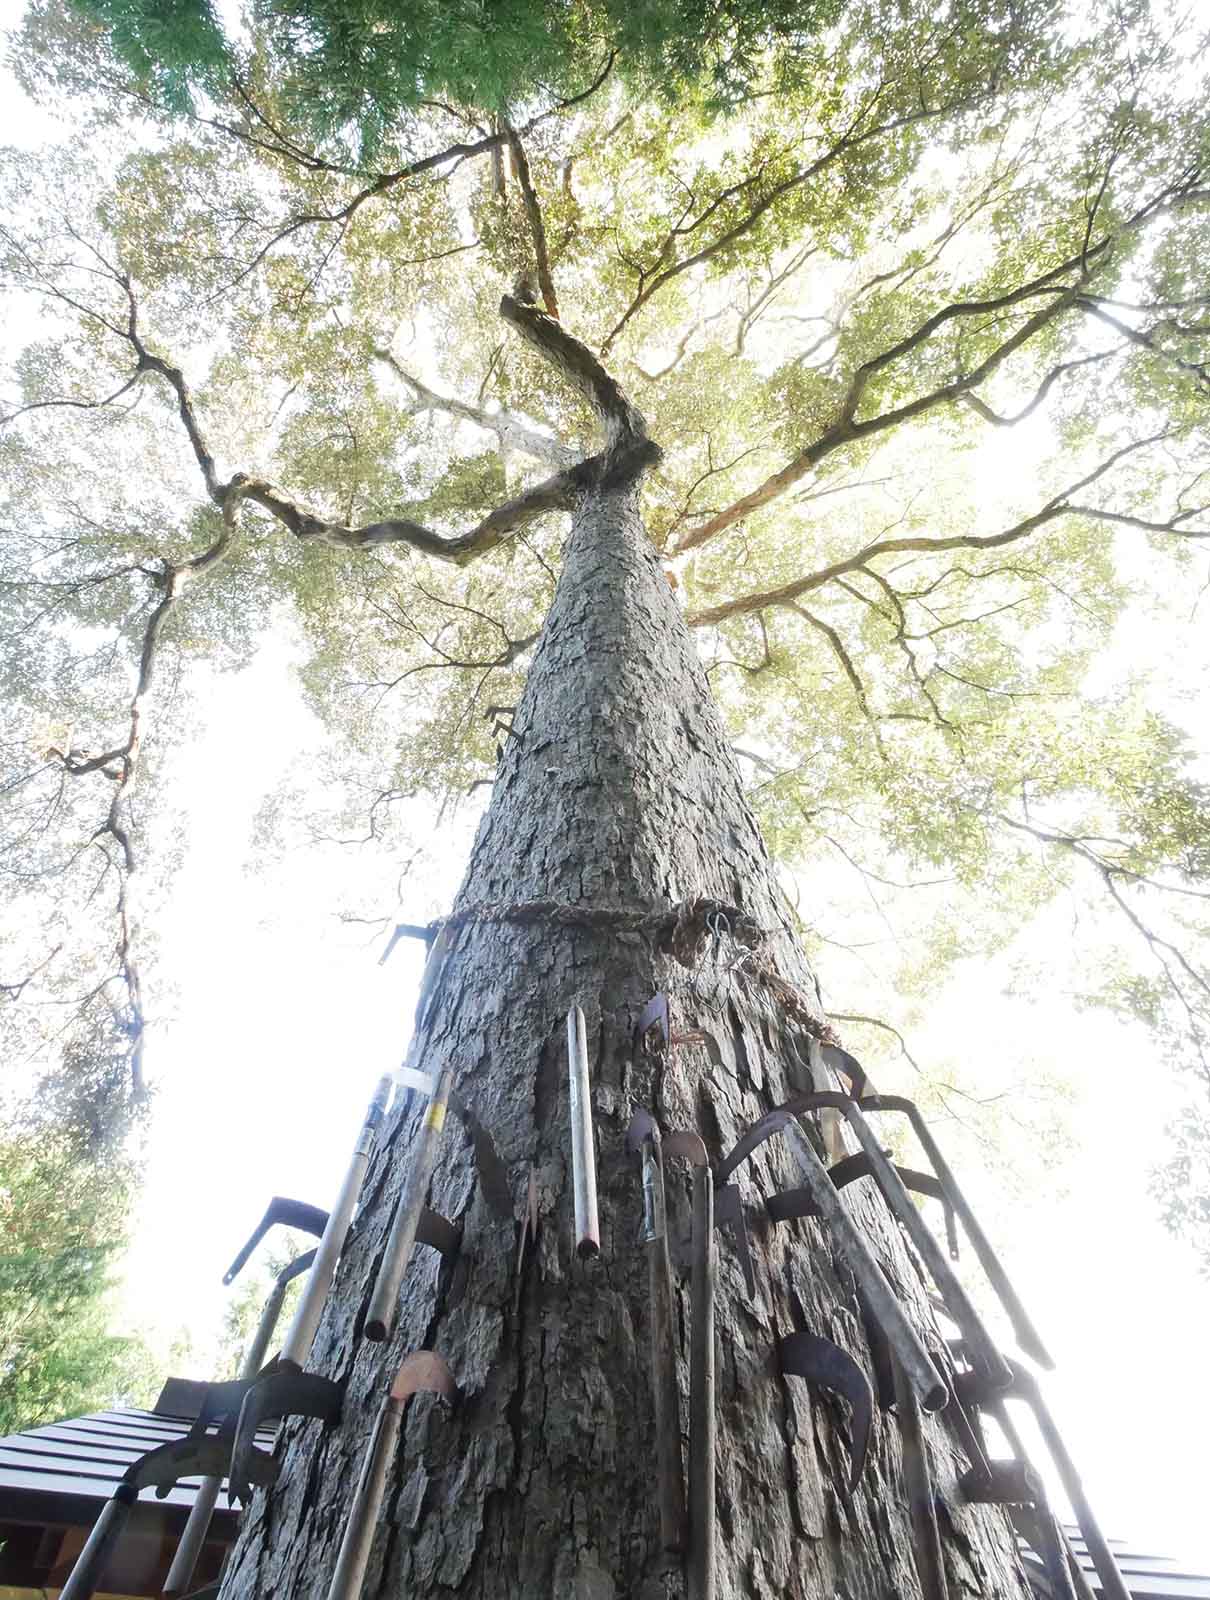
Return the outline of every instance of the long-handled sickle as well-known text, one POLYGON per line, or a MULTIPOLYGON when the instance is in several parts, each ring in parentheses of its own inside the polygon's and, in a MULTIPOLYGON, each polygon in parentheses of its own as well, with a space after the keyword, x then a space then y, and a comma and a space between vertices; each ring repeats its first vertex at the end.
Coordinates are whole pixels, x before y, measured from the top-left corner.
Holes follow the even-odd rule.
MULTIPOLYGON (((948 1249, 951 1260, 958 1261, 959 1254, 954 1212, 944 1187, 934 1175, 896 1165, 894 1169, 905 1188, 938 1200, 943 1208, 948 1249)), ((766 1199, 766 1209, 771 1221, 780 1222, 818 1214, 809 1190, 787 1190, 770 1196, 766 1199)), ((839 1189, 862 1177, 875 1175, 868 1156, 863 1149, 846 1156, 827 1168, 833 1183, 839 1189)))
POLYGON ((453 1402, 459 1392, 447 1363, 433 1351, 417 1351, 404 1360, 380 1408, 366 1450, 326 1600, 359 1600, 383 1497, 388 1472, 395 1454, 405 1410, 410 1396, 422 1390, 434 1392, 453 1402))
MULTIPOLYGON (((1059 1573, 1056 1546, 1060 1544, 1066 1565, 1066 1576, 1079 1600, 1097 1600, 1087 1576, 1077 1557, 1066 1531, 1058 1521, 1046 1498, 1044 1484, 1038 1480, 1039 1498, 1034 1508, 1033 1526, 1025 1529, 1025 1536, 1042 1560, 1048 1572, 1059 1573)), ((987 1409, 996 1421, 1017 1462, 1026 1463, 1028 1459, 1024 1444, 1004 1402, 1002 1398, 990 1403, 987 1409)), ((1052 1577, 1052 1587, 1060 1600, 1067 1600, 1068 1592, 1060 1576, 1052 1577)))
POLYGON ((926 1411, 936 1411, 946 1404, 949 1390, 870 1251, 866 1241, 842 1203, 823 1163, 792 1110, 785 1106, 757 1120, 716 1170, 716 1184, 730 1175, 766 1139, 778 1131, 786 1132, 808 1188, 812 1193, 822 1219, 832 1231, 838 1247, 862 1289, 870 1311, 884 1331, 926 1411))
POLYGON ((786 1125, 784 1120, 824 1109, 834 1109, 844 1114, 862 1146, 879 1189, 889 1208, 905 1229, 932 1276, 972 1350, 974 1358, 992 1384, 1005 1389, 1011 1381, 1010 1372, 998 1348, 919 1211, 915 1208, 891 1161, 881 1147, 859 1105, 847 1095, 832 1090, 798 1095, 753 1124, 724 1163, 719 1175, 724 1177, 734 1163, 747 1157, 766 1138, 786 1125))
POLYGON ((1074 1600, 1067 1550, 1060 1538, 1055 1520, 1049 1509, 1042 1480, 1022 1455, 1013 1461, 992 1461, 986 1474, 973 1470, 960 1477, 959 1485, 966 1499, 972 1503, 992 1504, 1010 1508, 1016 1525, 1021 1511, 1027 1511, 1028 1540, 1042 1560, 1046 1570, 1048 1600, 1074 1600))
POLYGON ((999 1260, 990 1242, 984 1233, 918 1108, 912 1101, 899 1096, 868 1095, 859 1102, 863 1111, 889 1111, 901 1113, 909 1119, 914 1132, 966 1233, 977 1258, 1008 1316, 1020 1347, 1046 1370, 1053 1370, 1054 1363, 999 1260))
POLYGON ((715 1528, 716 1430, 714 1300, 715 1290, 713 1184, 706 1148, 700 1136, 690 1130, 670 1133, 662 1143, 665 1156, 682 1156, 693 1164, 693 1206, 691 1287, 692 1309, 690 1367, 690 1426, 688 1484, 688 1546, 687 1579, 688 1600, 714 1600, 716 1587, 715 1528))
POLYGON ((346 1174, 317 1248, 313 1265, 297 1307, 281 1353, 281 1361, 302 1367, 306 1362, 351 1224, 377 1134, 391 1091, 391 1079, 384 1077, 379 1081, 363 1122, 346 1174))
MULTIPOLYGON (((1079 1474, 1032 1373, 1018 1363, 1009 1360, 1013 1386, 1006 1397, 1023 1401, 1032 1411, 1047 1449, 1051 1456, 1065 1493, 1071 1504, 1106 1600, 1131 1600, 1117 1564, 1085 1493, 1079 1474)), ((959 1374, 958 1387, 964 1398, 976 1405, 988 1407, 1004 1395, 990 1392, 978 1374, 959 1374)))
POLYGON ((627 1149, 640 1155, 644 1211, 643 1240, 647 1249, 651 1319, 653 1397, 657 1444, 661 1538, 664 1548, 672 1552, 684 1552, 686 1541, 686 1513, 673 1330, 672 1282, 666 1225, 666 1208, 660 1132, 649 1112, 641 1109, 633 1117, 626 1138, 627 1149))
MULTIPOLYGON (((221 1429, 217 1435, 194 1431, 187 1437, 165 1443, 143 1454, 127 1468, 122 1479, 103 1508, 84 1545, 60 1594, 71 1600, 90 1600, 100 1583, 107 1564, 142 1489, 154 1486, 162 1499, 181 1478, 223 1471, 230 1448, 230 1431, 221 1429)), ((276 1463, 263 1456, 257 1468, 259 1482, 271 1481, 276 1472, 276 1463)))
POLYGON ((384 1076, 378 1083, 364 1119, 347 1170, 315 1254, 315 1258, 274 1370, 253 1381, 244 1397, 236 1427, 229 1478, 230 1494, 244 1504, 249 1502, 256 1455, 255 1434, 263 1418, 296 1414, 318 1417, 330 1423, 339 1419, 343 1388, 329 1379, 303 1371, 353 1219, 377 1134, 391 1091, 391 1079, 384 1076))
POLYGON ((908 1496, 916 1568, 924 1600, 950 1600, 936 1512, 933 1476, 928 1456, 922 1416, 915 1394, 901 1366, 892 1359, 894 1384, 903 1460, 905 1486, 908 1496))
POLYGON ((280 1196, 276 1196, 271 1199, 261 1220, 224 1275, 223 1285, 230 1285, 239 1274, 260 1241, 273 1226, 281 1225, 320 1237, 326 1228, 329 1214, 317 1206, 280 1196))
POLYGON ((250 1386, 241 1407, 229 1467, 229 1490, 232 1497, 245 1506, 250 1502, 252 1483, 257 1481, 258 1463, 266 1459, 265 1454, 255 1448, 255 1436, 265 1421, 293 1415, 317 1418, 331 1426, 340 1420, 344 1385, 321 1376, 305 1373, 292 1364, 279 1365, 250 1386))
POLYGON ((441 1072, 434 1086, 392 1223, 383 1259, 376 1279, 364 1329, 366 1338, 375 1342, 385 1341, 390 1335, 397 1315, 400 1285, 412 1255, 426 1195, 432 1177, 451 1093, 453 1068, 448 1064, 441 1072))

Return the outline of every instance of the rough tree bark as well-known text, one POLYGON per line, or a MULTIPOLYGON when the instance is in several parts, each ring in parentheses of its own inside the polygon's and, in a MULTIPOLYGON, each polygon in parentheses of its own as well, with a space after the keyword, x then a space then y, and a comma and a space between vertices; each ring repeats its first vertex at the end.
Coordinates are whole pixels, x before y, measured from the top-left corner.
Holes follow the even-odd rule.
MULTIPOLYGON (((278 1487, 256 1493, 227 1573, 222 1599, 324 1597, 364 1443, 379 1401, 405 1352, 424 1345, 445 1355, 464 1394, 453 1413, 425 1394, 411 1404, 368 1571, 366 1595, 509 1600, 648 1600, 682 1593, 680 1574, 660 1551, 639 1172, 622 1139, 635 1106, 650 1107, 666 1129, 696 1128, 716 1161, 755 1116, 810 1083, 810 1022, 795 1017, 747 965, 725 977, 711 964, 699 980, 644 932, 543 918, 470 917, 459 924, 415 1060, 431 1073, 453 1061, 457 1087, 492 1133, 512 1176, 518 1218, 534 1165, 541 1215, 537 1246, 525 1259, 515 1313, 518 1223, 493 1216, 477 1183, 470 1145, 450 1117, 429 1203, 465 1228, 455 1265, 418 1248, 405 1279, 398 1325, 389 1344, 367 1344, 360 1329, 421 1109, 407 1106, 390 1120, 367 1184, 362 1219, 340 1271, 309 1367, 348 1383, 343 1422, 327 1433, 315 1421, 286 1423, 278 1487), (573 1238, 565 1016, 576 1001, 588 1016, 603 1247, 599 1259, 577 1260, 573 1238), (631 1061, 632 1027, 654 990, 670 992, 674 1029, 708 1028, 717 1042, 721 1065, 698 1043, 631 1061)), ((765 952, 784 979, 816 1004, 813 982, 781 908, 777 886, 691 638, 639 518, 635 469, 597 473, 574 515, 563 570, 459 899, 459 910, 539 901, 655 912, 705 896, 737 906, 773 933, 765 952)), ((850 1276, 819 1225, 807 1219, 769 1230, 755 1202, 796 1179, 781 1140, 770 1141, 744 1170, 758 1291, 749 1299, 728 1234, 718 1235, 718 1600, 919 1595, 895 1417, 878 1416, 866 1474, 855 1496, 847 1496, 847 1409, 777 1371, 776 1338, 803 1326, 840 1342, 871 1370, 850 1276)), ((940 1416, 927 1424, 951 1596, 1010 1597, 1029 1593, 1001 1514, 963 1504, 955 1480, 966 1464, 940 1416)), ((886 1269, 939 1353, 916 1265, 863 1182, 843 1191, 886 1269)), ((675 1161, 667 1170, 681 1345, 682 1418, 687 1421, 689 1177, 675 1161)))

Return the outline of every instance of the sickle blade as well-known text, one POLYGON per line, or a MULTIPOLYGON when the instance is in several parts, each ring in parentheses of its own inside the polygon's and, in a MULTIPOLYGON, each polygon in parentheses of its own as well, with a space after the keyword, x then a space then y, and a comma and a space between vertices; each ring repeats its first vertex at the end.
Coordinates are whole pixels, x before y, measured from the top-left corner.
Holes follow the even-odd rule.
POLYGON ((820 1212, 811 1192, 805 1188, 796 1188, 774 1193, 765 1199, 766 1214, 774 1224, 806 1217, 818 1217, 820 1212))
POLYGON ((457 1091, 450 1093, 449 1103, 462 1121, 472 1146, 479 1185, 484 1198, 493 1214, 502 1219, 510 1219, 512 1215, 512 1191, 507 1169, 500 1157, 492 1135, 474 1111, 457 1091))
POLYGON ((724 1159, 717 1171, 716 1182, 722 1184, 742 1162, 750 1157, 759 1146, 794 1119, 794 1112, 784 1107, 770 1112, 753 1123, 724 1159))
POLYGON ((667 994, 658 991, 645 1006, 635 1026, 632 1044, 632 1056, 637 1058, 640 1047, 650 1029, 658 1024, 664 1049, 668 1047, 670 1040, 669 1008, 667 994))
POLYGON ((799 1376, 816 1385, 830 1389, 848 1402, 852 1413, 850 1455, 851 1469, 849 1487, 850 1493, 855 1489, 863 1473, 868 1448, 873 1416, 873 1396, 866 1376, 851 1355, 829 1340, 807 1332, 796 1332, 779 1340, 779 1351, 783 1374, 799 1376))

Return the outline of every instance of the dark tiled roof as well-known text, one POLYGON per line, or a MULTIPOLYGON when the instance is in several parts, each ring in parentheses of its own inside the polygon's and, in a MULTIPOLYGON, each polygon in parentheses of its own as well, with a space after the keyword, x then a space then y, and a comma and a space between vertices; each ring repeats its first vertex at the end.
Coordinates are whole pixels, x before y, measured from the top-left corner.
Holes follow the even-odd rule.
MULTIPOLYGON (((46 1515, 48 1501, 57 1497, 63 1501, 63 1511, 54 1521, 93 1521, 103 1501, 110 1497, 127 1468, 143 1454, 159 1445, 185 1437, 193 1418, 123 1408, 32 1428, 0 1440, 0 1505, 4 1518, 46 1515)), ((143 1491, 139 1502, 163 1508, 171 1525, 184 1521, 201 1479, 185 1478, 159 1500, 153 1487, 143 1491)), ((222 1492, 215 1512, 220 1519, 237 1514, 222 1492)), ((272 1447, 272 1431, 260 1438, 260 1444, 272 1447)))
MULTIPOLYGON (((1110 1539, 1109 1544, 1127 1588, 1136 1600, 1210 1600, 1210 1574, 1200 1573, 1188 1564, 1143 1553, 1136 1544, 1110 1539)), ((1100 1595, 1102 1590, 1086 1548, 1075 1526, 1068 1525, 1065 1530, 1094 1595, 1100 1595)), ((1023 1554, 1031 1583, 1041 1600, 1050 1600, 1051 1590, 1036 1558, 1027 1549, 1023 1554)))

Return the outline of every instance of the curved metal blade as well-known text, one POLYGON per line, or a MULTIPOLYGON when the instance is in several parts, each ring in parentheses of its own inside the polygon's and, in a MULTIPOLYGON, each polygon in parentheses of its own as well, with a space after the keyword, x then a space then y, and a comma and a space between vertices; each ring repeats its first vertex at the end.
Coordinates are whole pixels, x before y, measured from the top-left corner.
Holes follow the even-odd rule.
POLYGON ((667 994, 658 991, 645 1006, 635 1026, 632 1045, 632 1055, 636 1056, 647 1034, 653 1026, 659 1025, 663 1044, 666 1049, 670 1041, 669 1008, 667 994))
POLYGON ((403 1401, 421 1390, 438 1393, 452 1402, 458 1395, 458 1387, 445 1360, 434 1351, 423 1350, 410 1353, 402 1363, 391 1386, 390 1398, 395 1401, 403 1401))
POLYGON ((633 1115, 625 1136, 625 1147, 630 1154, 637 1154, 646 1140, 659 1137, 658 1125, 651 1113, 642 1107, 638 1107, 633 1115))
POLYGON ((510 1218, 512 1214, 512 1191, 507 1169, 499 1155, 492 1136, 475 1112, 458 1092, 454 1091, 449 1095, 449 1103, 461 1119, 472 1145, 479 1184, 489 1208, 498 1218, 510 1218))
POLYGON ((855 1489, 862 1475, 867 1454, 873 1414, 873 1395, 867 1378, 852 1356, 831 1341, 808 1332, 797 1332, 781 1338, 778 1345, 783 1374, 795 1375, 833 1391, 847 1401, 851 1409, 850 1474, 849 1491, 855 1489))
POLYGON ((229 1285, 237 1277, 258 1244, 271 1227, 280 1224, 321 1237, 328 1221, 328 1213, 319 1207, 285 1197, 276 1196, 271 1199, 261 1220, 224 1275, 223 1283, 229 1285))
POLYGON ((679 1156, 686 1159, 696 1166, 708 1166, 708 1156, 704 1142, 697 1132, 686 1130, 669 1133, 663 1141, 664 1157, 679 1156))
POLYGON ((823 1042, 820 1047, 824 1063, 840 1076, 848 1080, 852 1097, 856 1099, 862 1098, 868 1088, 868 1079, 864 1069, 855 1057, 841 1047, 823 1042))
POLYGON ((455 1224, 426 1206, 421 1209, 415 1236, 416 1242, 435 1249, 445 1257, 456 1256, 461 1244, 462 1229, 460 1224, 455 1224))
POLYGON ((860 1318, 869 1347, 880 1409, 886 1411, 896 1403, 895 1368, 891 1345, 862 1288, 858 1283, 855 1287, 860 1318))
MULTIPOLYGON (((225 1477, 229 1467, 234 1431, 233 1426, 210 1435, 173 1441, 147 1452, 127 1469, 123 1481, 134 1484, 139 1490, 154 1486, 158 1498, 163 1500, 183 1477, 225 1477)), ((254 1485, 269 1486, 277 1479, 278 1463, 262 1451, 254 1451, 249 1464, 249 1476, 254 1485)))
POLYGON ((255 1434, 266 1419, 292 1415, 314 1417, 331 1424, 339 1421, 343 1398, 343 1385, 313 1374, 279 1370, 259 1378, 250 1385, 240 1410, 230 1462, 229 1487, 230 1496, 246 1506, 250 1501, 255 1461, 255 1434))
POLYGON ((755 1121, 720 1164, 716 1173, 716 1186, 723 1184, 743 1161, 749 1158, 760 1145, 795 1119, 795 1112, 784 1106, 770 1112, 755 1121))

